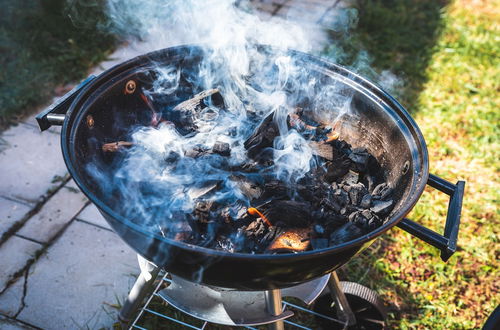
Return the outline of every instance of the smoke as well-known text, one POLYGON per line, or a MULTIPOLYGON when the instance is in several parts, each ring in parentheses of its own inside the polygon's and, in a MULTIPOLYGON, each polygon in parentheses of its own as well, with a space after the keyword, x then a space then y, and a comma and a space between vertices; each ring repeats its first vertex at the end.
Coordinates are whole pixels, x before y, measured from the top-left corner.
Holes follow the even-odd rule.
MULTIPOLYGON (((132 127, 128 135, 133 145, 108 176, 102 167, 92 164, 86 169, 100 185, 103 192, 118 197, 119 210, 123 215, 155 230, 159 229, 164 236, 177 239, 200 201, 226 205, 225 212, 233 219, 238 219, 247 207, 252 206, 252 198, 244 188, 242 182, 261 183, 266 178, 276 178, 292 186, 318 166, 315 160, 308 140, 294 128, 289 126, 288 118, 304 104, 308 104, 307 109, 302 109, 312 120, 332 125, 350 110, 352 96, 334 81, 320 80, 298 60, 288 53, 288 49, 310 52, 317 47, 316 41, 325 39, 324 30, 301 26, 295 22, 277 18, 263 20, 242 3, 231 0, 182 0, 160 1, 108 0, 106 8, 113 30, 140 41, 142 49, 154 50, 181 44, 201 44, 202 58, 193 68, 155 63, 153 82, 140 91, 151 101, 162 122, 156 125, 132 127), (271 115, 279 134, 267 148, 271 155, 272 166, 255 172, 245 173, 230 170, 252 162, 243 144, 256 128, 271 115), (207 89, 217 89, 223 97, 223 106, 209 98, 205 108, 193 113, 173 112, 171 103, 160 100, 175 100, 179 103, 199 92, 207 89), (212 150, 227 146, 230 151, 230 158, 212 150), (186 124, 176 126, 173 122, 186 124)), ((326 21, 330 28, 345 32, 356 22, 355 13, 351 12, 337 20, 331 19, 326 21)), ((205 230, 205 236, 199 244, 209 244, 216 229, 210 223, 205 230)), ((237 238, 231 244, 238 245, 237 238)))

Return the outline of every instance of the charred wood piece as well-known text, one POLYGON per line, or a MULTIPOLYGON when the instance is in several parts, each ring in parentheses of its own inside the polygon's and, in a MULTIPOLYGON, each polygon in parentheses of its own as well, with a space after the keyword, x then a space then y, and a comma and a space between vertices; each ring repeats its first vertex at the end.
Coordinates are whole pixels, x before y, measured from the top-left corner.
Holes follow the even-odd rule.
POLYGON ((312 220, 311 217, 311 207, 310 203, 287 200, 274 200, 257 207, 262 213, 273 225, 288 228, 292 227, 301 228, 309 226, 312 220))
MULTIPOLYGON (((180 133, 189 133, 195 131, 197 128, 195 124, 196 117, 199 112, 208 106, 202 101, 208 97, 216 98, 215 95, 219 95, 218 99, 222 100, 219 89, 210 89, 201 92, 195 95, 190 99, 184 101, 175 106, 173 109, 165 114, 167 120, 172 122, 177 125, 177 127, 183 131, 185 131, 180 133)), ((216 103, 223 103, 223 101, 213 102, 216 103)))
POLYGON ((102 145, 102 151, 105 152, 117 152, 124 149, 125 148, 129 148, 133 146, 134 144, 133 142, 121 141, 116 141, 118 142, 107 143, 102 145))
POLYGON ((264 149, 269 148, 273 146, 274 139, 279 135, 279 130, 276 124, 273 119, 274 113, 269 114, 254 131, 250 137, 244 142, 244 146, 247 151, 248 157, 254 159, 258 161, 264 161, 269 159, 269 155, 263 155, 264 149))

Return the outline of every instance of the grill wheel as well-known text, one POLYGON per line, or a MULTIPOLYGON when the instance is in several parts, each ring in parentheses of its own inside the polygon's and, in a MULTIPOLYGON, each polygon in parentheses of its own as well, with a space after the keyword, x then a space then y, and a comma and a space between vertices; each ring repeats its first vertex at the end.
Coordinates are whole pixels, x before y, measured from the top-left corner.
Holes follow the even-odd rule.
MULTIPOLYGON (((358 324, 348 329, 385 329, 386 310, 382 300, 376 292, 360 284, 352 282, 340 281, 341 285, 352 310, 355 315, 358 324)), ((315 302, 313 308, 315 312, 337 319, 337 313, 328 289, 327 288, 315 302)), ((344 329, 344 326, 336 322, 327 320, 320 317, 316 317, 316 322, 323 329, 344 329)))

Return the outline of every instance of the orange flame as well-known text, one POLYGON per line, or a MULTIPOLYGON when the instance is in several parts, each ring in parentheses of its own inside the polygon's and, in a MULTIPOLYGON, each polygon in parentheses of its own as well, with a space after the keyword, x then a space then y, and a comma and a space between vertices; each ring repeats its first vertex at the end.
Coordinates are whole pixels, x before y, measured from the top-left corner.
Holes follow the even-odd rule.
POLYGON ((251 207, 250 206, 247 211, 249 215, 256 216, 260 217, 266 224, 267 225, 270 227, 272 226, 272 224, 265 215, 255 208, 251 207))

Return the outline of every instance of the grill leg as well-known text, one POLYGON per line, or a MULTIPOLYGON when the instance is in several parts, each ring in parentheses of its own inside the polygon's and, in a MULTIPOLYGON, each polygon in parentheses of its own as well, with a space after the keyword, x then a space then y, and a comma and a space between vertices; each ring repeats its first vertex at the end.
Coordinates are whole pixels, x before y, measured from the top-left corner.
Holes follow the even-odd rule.
POLYGON ((342 289, 341 284, 335 271, 332 272, 329 280, 328 285, 332 298, 335 303, 335 307, 337 311, 337 315, 339 319, 345 323, 346 327, 356 325, 356 319, 354 314, 351 309, 346 297, 342 289))
MULTIPOLYGON (((282 306, 282 300, 281 293, 280 289, 271 290, 265 291, 265 295, 266 305, 269 313, 273 315, 279 315, 283 313, 282 306)), ((284 322, 281 320, 268 324, 268 328, 272 330, 284 330, 284 322)))
POLYGON ((118 318, 123 328, 127 328, 135 313, 146 296, 150 294, 154 287, 153 285, 159 273, 160 269, 139 255, 137 256, 141 271, 119 313, 118 318))

